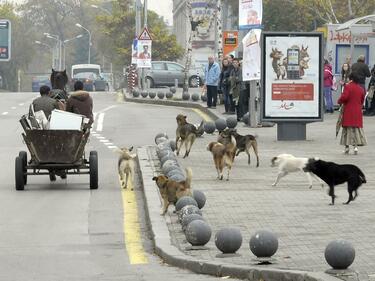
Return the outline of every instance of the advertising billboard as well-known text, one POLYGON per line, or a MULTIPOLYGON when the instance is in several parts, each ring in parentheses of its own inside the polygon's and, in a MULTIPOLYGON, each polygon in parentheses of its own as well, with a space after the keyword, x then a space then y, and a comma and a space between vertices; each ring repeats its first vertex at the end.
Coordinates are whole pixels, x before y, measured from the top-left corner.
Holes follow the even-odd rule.
POLYGON ((4 19, 0 19, 0 61, 9 61, 11 57, 11 24, 9 20, 4 19))
POLYGON ((314 32, 310 33, 292 33, 266 32, 262 34, 262 61, 261 65, 262 69, 262 110, 261 119, 265 121, 317 121, 322 120, 323 65, 322 34, 314 32))
POLYGON ((242 30, 247 30, 257 28, 261 28, 263 10, 262 9, 262 0, 239 0, 239 29, 242 30))

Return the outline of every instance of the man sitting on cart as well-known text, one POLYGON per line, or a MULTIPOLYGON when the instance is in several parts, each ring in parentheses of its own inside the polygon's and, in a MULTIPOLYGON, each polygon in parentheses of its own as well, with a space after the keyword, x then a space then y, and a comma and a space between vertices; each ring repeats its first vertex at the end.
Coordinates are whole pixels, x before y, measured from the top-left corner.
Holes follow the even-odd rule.
POLYGON ((55 99, 54 99, 49 96, 50 92, 50 88, 45 85, 40 87, 40 94, 41 96, 33 100, 33 101, 30 107, 30 111, 29 114, 33 116, 33 112, 36 112, 42 110, 44 113, 47 119, 48 119, 54 109, 60 109, 59 102, 55 99))
POLYGON ((76 81, 74 85, 74 93, 70 94, 66 104, 66 111, 74 113, 83 115, 90 119, 90 125, 94 122, 93 115, 93 101, 89 93, 83 90, 84 89, 84 85, 82 81, 76 81))

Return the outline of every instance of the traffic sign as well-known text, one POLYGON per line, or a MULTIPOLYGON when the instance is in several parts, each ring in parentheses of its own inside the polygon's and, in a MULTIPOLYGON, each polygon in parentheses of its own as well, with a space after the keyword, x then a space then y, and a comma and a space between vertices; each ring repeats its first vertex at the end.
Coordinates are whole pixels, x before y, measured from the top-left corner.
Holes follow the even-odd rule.
POLYGON ((9 61, 11 57, 11 22, 8 20, 4 19, 0 19, 0 61, 9 61))
POLYGON ((138 38, 140 40, 152 40, 152 39, 148 30, 146 26, 141 33, 138 38))

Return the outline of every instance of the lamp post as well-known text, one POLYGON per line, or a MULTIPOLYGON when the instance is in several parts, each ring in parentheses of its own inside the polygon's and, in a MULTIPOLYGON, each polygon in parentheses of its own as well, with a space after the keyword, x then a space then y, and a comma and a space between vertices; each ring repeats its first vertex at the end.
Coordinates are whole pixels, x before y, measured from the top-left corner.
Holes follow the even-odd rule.
POLYGON ((83 29, 88 32, 89 36, 89 44, 88 59, 88 64, 90 64, 91 54, 91 32, 86 28, 81 25, 81 24, 78 23, 74 24, 78 27, 83 29))
POLYGON ((37 40, 38 41, 33 42, 36 44, 44 46, 50 49, 51 50, 52 58, 52 63, 51 65, 53 69, 54 67, 54 54, 53 47, 47 44, 37 40))
POLYGON ((66 46, 65 48, 66 43, 67 43, 76 39, 78 39, 84 36, 81 34, 78 35, 72 38, 64 40, 63 43, 63 61, 64 69, 66 69, 66 46))
POLYGON ((62 42, 59 37, 58 35, 48 34, 50 33, 44 33, 44 35, 48 38, 53 39, 57 41, 56 48, 58 52, 58 61, 59 59, 58 66, 59 70, 62 70, 62 42))
POLYGON ((111 12, 104 8, 97 5, 91 4, 93 5, 90 5, 92 8, 99 9, 108 14, 108 15, 112 15, 111 12))

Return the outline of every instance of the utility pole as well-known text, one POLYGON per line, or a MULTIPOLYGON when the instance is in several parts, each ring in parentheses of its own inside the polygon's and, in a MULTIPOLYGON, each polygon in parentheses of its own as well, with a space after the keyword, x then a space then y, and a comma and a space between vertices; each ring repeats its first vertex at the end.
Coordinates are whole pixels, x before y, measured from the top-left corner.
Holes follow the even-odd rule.
POLYGON ((196 28, 200 24, 199 20, 198 22, 193 21, 192 8, 191 0, 187 0, 186 3, 187 14, 191 28, 189 28, 189 38, 187 43, 187 47, 185 64, 184 73, 184 77, 183 92, 187 92, 189 87, 188 83, 189 83, 188 79, 188 75, 191 63, 192 51, 192 41, 194 37, 196 28))
MULTIPOLYGON (((140 0, 135 0, 135 10, 136 14, 135 19, 136 25, 135 38, 137 39, 141 32, 141 19, 142 5, 140 0)), ((138 84, 138 88, 140 88, 142 87, 140 71, 141 71, 138 67, 137 70, 137 75, 138 79, 137 84, 138 84)))
POLYGON ((219 60, 223 54, 222 41, 223 36, 222 29, 222 2, 221 0, 217 0, 216 11, 216 40, 215 44, 216 48, 215 47, 217 54, 219 60))

